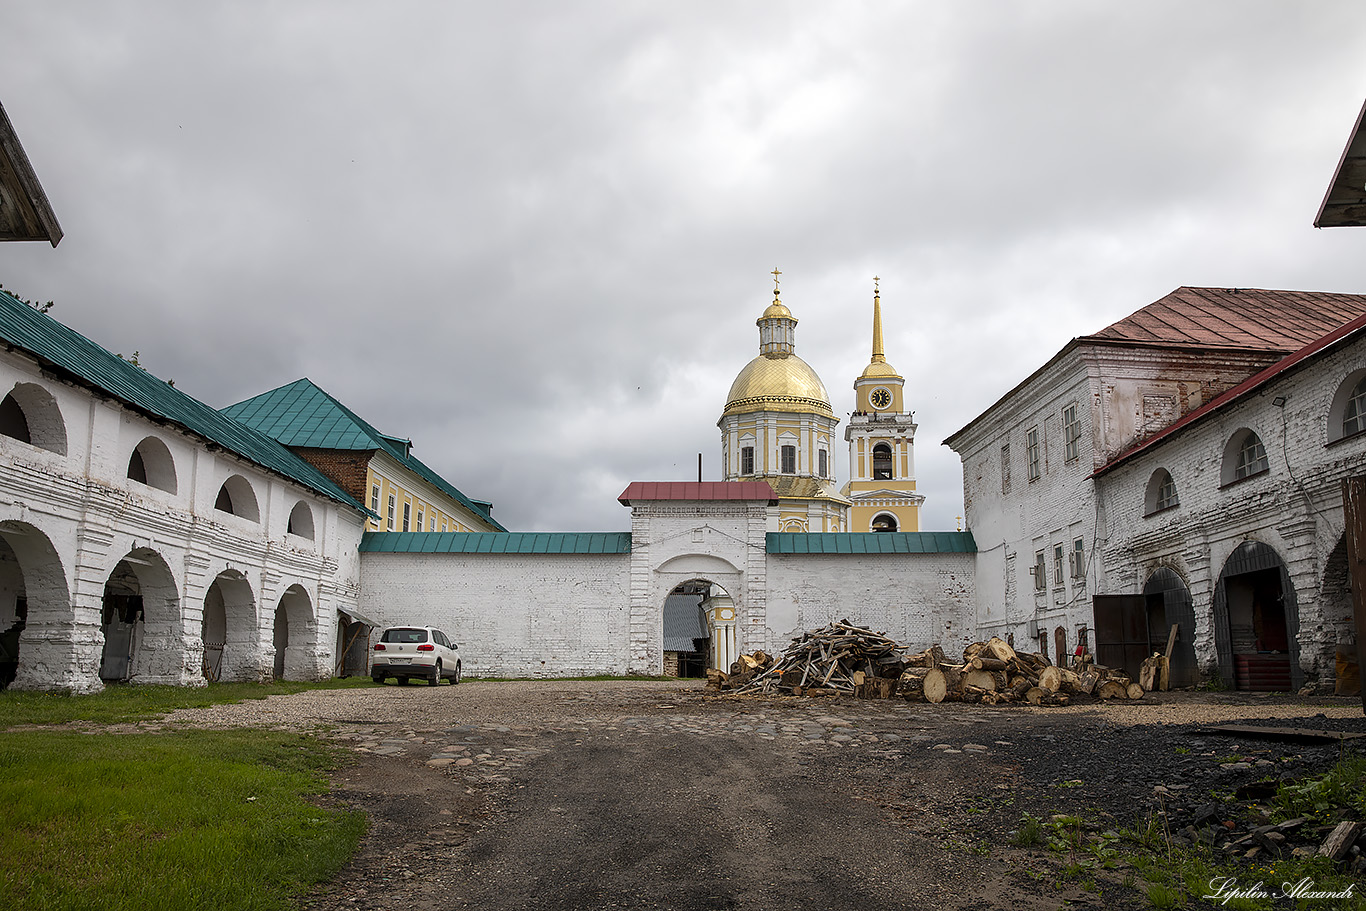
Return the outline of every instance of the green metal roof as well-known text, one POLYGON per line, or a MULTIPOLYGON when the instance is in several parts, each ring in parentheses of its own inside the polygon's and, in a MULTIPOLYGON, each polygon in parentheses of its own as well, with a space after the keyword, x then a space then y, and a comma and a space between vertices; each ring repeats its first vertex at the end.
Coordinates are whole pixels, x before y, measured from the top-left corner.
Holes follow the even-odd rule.
POLYGON ((306 377, 222 409, 224 414, 272 437, 283 445, 293 447, 360 451, 381 450, 500 531, 507 531, 491 515, 491 504, 469 498, 409 452, 409 441, 382 433, 306 377))
POLYGON ((841 533, 767 533, 766 538, 766 552, 772 554, 903 554, 976 553, 977 548, 971 531, 958 532, 841 533))
POLYGON ((610 533, 556 533, 364 532, 359 550, 363 553, 571 554, 629 554, 631 550, 631 536, 630 532, 610 533))
POLYGON ((0 291, 0 339, 64 373, 81 384, 93 388, 151 416, 170 421, 232 453, 325 496, 369 514, 367 510, 321 472, 270 437, 236 421, 112 353, 72 329, 5 293, 0 291))

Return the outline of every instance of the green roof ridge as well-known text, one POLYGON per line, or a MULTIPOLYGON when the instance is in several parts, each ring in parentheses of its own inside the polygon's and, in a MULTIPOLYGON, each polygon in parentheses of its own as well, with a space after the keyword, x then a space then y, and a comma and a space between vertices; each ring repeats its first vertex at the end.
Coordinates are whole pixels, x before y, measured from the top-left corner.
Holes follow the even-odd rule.
POLYGON ((237 421, 113 353, 73 329, 27 305, 6 292, 0 291, 0 337, 10 344, 147 415, 169 421, 257 465, 324 496, 368 514, 368 510, 315 467, 267 435, 237 421))
POLYGON ((274 438, 284 445, 311 448, 356 450, 381 450, 500 531, 507 531, 489 512, 465 494, 397 443, 409 443, 405 438, 384 434, 310 379, 306 377, 224 408, 223 413, 274 438), (320 432, 316 403, 320 400, 352 424, 349 430, 330 425, 320 432))

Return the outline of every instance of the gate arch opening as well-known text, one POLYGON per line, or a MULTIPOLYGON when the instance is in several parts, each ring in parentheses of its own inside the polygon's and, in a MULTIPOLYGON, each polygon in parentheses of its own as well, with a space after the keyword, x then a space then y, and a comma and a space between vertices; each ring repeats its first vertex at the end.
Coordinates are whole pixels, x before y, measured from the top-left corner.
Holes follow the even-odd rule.
POLYGON ((1224 565, 1214 592, 1213 613, 1215 642, 1221 676, 1239 690, 1294 692, 1304 683, 1299 661, 1298 629, 1299 621, 1295 591, 1283 560, 1273 548, 1261 542, 1247 541, 1234 550, 1224 565))
POLYGON ((243 574, 235 570, 225 570, 216 577, 206 593, 203 609, 202 636, 204 647, 202 665, 204 678, 209 681, 258 681, 264 679, 257 661, 257 615, 255 598, 250 585, 243 574))
POLYGON ((663 612, 663 659, 665 675, 694 678, 705 677, 707 668, 716 668, 728 672, 738 657, 735 602, 724 587, 707 579, 697 578, 678 583, 666 597, 663 612))
POLYGON ((153 682, 180 683, 182 641, 179 593, 169 567, 159 553, 147 548, 135 548, 118 561, 106 582, 102 601, 101 626, 103 637, 99 676, 105 683, 128 682, 153 682))
POLYGON ((301 680, 317 678, 316 668, 310 667, 309 657, 316 632, 311 599, 307 591, 298 584, 289 587, 282 596, 275 612, 273 637, 274 647, 273 673, 276 678, 287 680, 301 680))
POLYGON ((1199 671, 1194 651, 1195 617, 1192 597, 1184 579, 1170 567, 1159 567, 1148 577, 1143 590, 1148 621, 1149 653, 1164 653, 1172 625, 1178 627, 1169 670, 1169 682, 1172 687, 1195 686, 1199 681, 1199 671))

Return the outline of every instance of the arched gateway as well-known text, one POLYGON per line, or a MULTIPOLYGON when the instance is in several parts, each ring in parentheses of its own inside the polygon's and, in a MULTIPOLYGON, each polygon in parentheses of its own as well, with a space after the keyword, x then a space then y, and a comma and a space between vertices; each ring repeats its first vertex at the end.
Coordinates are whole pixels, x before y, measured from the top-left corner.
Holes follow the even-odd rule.
POLYGON ((777 497, 766 482, 633 482, 618 500, 632 509, 632 534, 628 673, 662 674, 664 662, 664 607, 668 597, 681 586, 701 582, 722 591, 729 600, 733 638, 722 637, 737 654, 768 646, 765 541, 771 506, 777 506, 777 497))

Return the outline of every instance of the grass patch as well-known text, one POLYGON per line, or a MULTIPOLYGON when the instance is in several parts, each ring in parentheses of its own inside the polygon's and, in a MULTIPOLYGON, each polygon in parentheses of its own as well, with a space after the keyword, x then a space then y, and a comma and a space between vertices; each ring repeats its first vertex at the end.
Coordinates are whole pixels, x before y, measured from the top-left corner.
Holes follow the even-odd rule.
POLYGON ((0 692, 0 729, 21 725, 46 725, 80 722, 104 724, 129 722, 155 717, 180 708, 198 708, 314 689, 342 689, 374 686, 367 677, 333 678, 319 682, 216 683, 201 687, 185 687, 158 685, 108 685, 101 693, 77 696, 60 693, 27 692, 8 690, 0 692))
POLYGON ((640 682, 704 682, 706 678, 683 678, 659 675, 602 675, 567 677, 502 677, 490 676, 484 677, 466 676, 462 680, 485 682, 572 682, 595 681, 640 682))
POLYGON ((362 813, 320 809, 305 798, 327 791, 326 770, 337 762, 337 751, 295 734, 249 731, 95 735, 66 732, 10 732, 0 737, 0 805, 5 807, 6 823, 0 830, 0 907, 75 911, 92 908, 119 911, 197 908, 288 910, 309 886, 332 876, 353 853, 366 826, 362 813))

